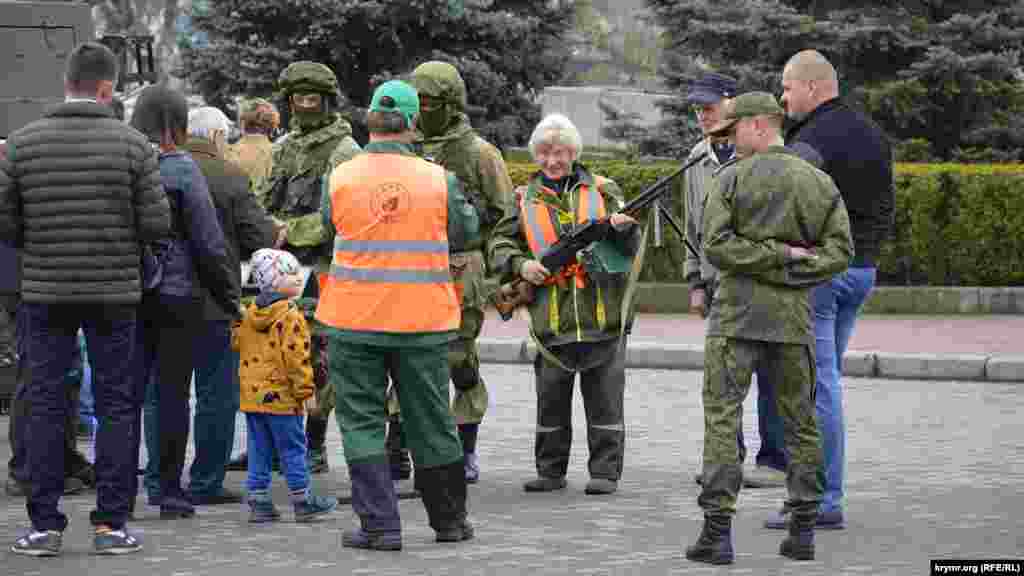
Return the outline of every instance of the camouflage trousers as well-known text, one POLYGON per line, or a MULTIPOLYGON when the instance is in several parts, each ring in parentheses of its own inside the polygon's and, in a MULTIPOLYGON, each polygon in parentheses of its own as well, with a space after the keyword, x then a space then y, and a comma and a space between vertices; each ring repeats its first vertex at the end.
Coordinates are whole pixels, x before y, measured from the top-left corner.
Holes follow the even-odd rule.
POLYGON ((757 341, 708 335, 706 339, 703 396, 705 426, 703 457, 703 486, 698 501, 706 516, 733 515, 742 480, 742 465, 736 440, 742 421, 742 405, 749 390, 755 369, 769 375, 775 386, 777 409, 783 421, 785 449, 791 457, 786 471, 789 500, 786 505, 797 514, 806 513, 813 514, 822 498, 823 486, 819 472, 822 462, 822 446, 815 420, 815 382, 813 349, 807 345, 757 341))

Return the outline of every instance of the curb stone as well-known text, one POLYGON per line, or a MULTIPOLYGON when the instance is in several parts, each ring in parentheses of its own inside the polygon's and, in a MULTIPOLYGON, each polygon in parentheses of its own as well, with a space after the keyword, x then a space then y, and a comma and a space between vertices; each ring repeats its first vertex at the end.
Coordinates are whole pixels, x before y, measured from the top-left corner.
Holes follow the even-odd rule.
POLYGON ((989 358, 986 367, 986 375, 987 379, 992 381, 1015 382, 1024 382, 1024 356, 999 356, 989 358))
POLYGON ((878 354, 877 359, 878 376, 886 378, 931 379, 966 380, 983 380, 985 376, 985 367, 988 357, 978 355, 940 356, 931 354, 878 354))
MULTIPOLYGON (((843 375, 855 377, 874 377, 888 379, 961 380, 1001 382, 1024 382, 1024 356, 989 356, 969 354, 953 355, 887 353, 883 352, 851 350, 844 356, 843 375)), ((629 342, 625 363, 627 368, 637 369, 702 370, 704 362, 704 351, 702 347, 646 341, 629 342)), ((500 364, 532 364, 537 353, 536 345, 530 340, 481 338, 478 342, 478 355, 481 363, 500 364)))

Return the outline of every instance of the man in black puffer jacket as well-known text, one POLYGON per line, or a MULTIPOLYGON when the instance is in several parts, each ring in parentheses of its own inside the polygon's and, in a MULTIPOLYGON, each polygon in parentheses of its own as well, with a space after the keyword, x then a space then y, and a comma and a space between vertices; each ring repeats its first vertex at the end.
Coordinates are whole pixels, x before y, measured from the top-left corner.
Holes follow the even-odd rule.
POLYGON ((21 298, 25 308, 26 350, 30 377, 28 388, 32 411, 27 431, 29 469, 33 487, 27 503, 33 531, 13 544, 13 553, 36 556, 59 554, 67 518, 57 507, 63 488, 65 411, 73 408, 64 400, 64 375, 68 372, 79 326, 85 330, 94 377, 97 414, 102 422, 96 441, 97 508, 89 517, 95 528, 94 551, 103 554, 119 554, 141 550, 140 540, 125 531, 137 462, 129 442, 137 425, 133 359, 137 308, 142 293, 140 243, 162 239, 170 233, 169 205, 161 184, 156 153, 142 134, 116 119, 109 105, 117 75, 116 57, 101 44, 84 43, 69 55, 65 81, 66 101, 47 111, 44 117, 9 135, 7 154, 0 161, 0 239, 23 250, 21 298))

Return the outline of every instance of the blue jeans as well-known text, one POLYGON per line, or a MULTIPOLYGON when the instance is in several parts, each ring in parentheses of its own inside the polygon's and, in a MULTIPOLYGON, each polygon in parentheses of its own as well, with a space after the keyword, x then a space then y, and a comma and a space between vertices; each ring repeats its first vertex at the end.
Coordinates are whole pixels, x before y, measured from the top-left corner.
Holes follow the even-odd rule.
POLYGON ((816 418, 823 445, 824 481, 824 495, 820 508, 822 512, 841 511, 843 506, 845 475, 845 458, 846 432, 843 403, 843 390, 841 379, 842 359, 853 331, 858 311, 874 287, 877 269, 873 267, 851 267, 845 272, 837 275, 830 281, 815 288, 812 294, 815 321, 816 387, 816 418))
POLYGON ((103 422, 97 433, 96 445, 97 508, 89 516, 94 525, 105 524, 117 529, 124 525, 134 496, 133 491, 136 460, 130 447, 139 424, 135 408, 135 373, 130 362, 134 353, 137 307, 133 305, 87 305, 23 303, 28 379, 25 392, 32 406, 25 438, 31 492, 27 501, 28 512, 34 529, 64 531, 68 519, 57 507, 64 489, 65 432, 68 412, 78 408, 70 403, 66 391, 68 373, 72 363, 79 327, 83 328, 92 353, 97 416, 103 422))
POLYGON ((193 424, 193 440, 195 451, 195 458, 190 467, 189 492, 199 495, 217 495, 222 491, 226 470, 234 441, 236 415, 239 405, 239 354, 231 350, 231 328, 229 322, 225 321, 207 321, 195 340, 195 387, 196 403, 193 424))
POLYGON ((247 489, 249 493, 269 491, 271 483, 271 466, 275 447, 280 457, 283 470, 289 490, 295 492, 307 489, 309 485, 309 478, 306 461, 306 441, 302 415, 282 415, 258 413, 246 413, 247 427, 248 468, 247 489))

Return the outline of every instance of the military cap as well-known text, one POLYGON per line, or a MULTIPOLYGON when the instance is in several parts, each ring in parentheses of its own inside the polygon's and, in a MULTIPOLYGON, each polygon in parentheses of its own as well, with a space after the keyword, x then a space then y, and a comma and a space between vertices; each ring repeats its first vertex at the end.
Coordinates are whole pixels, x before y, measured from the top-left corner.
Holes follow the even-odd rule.
POLYGON ((725 98, 733 98, 737 92, 737 81, 729 76, 717 73, 708 73, 690 85, 686 100, 690 104, 714 104, 725 98))
POLYGON ((729 133, 739 119, 764 115, 777 116, 784 116, 784 111, 772 94, 765 92, 749 92, 740 95, 726 103, 722 119, 708 131, 709 135, 720 136, 729 133))

